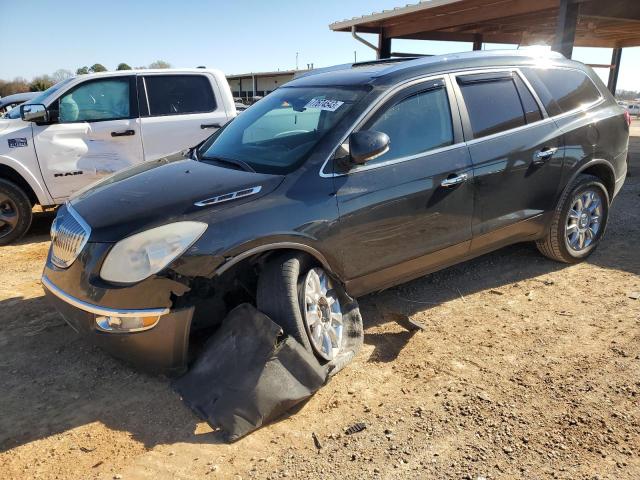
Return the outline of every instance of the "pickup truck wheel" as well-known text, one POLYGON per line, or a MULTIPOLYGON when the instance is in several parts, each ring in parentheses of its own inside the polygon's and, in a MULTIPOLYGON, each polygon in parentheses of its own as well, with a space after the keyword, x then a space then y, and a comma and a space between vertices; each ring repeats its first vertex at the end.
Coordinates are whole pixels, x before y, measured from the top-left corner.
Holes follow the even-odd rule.
POLYGON ((13 183, 0 178, 0 245, 7 245, 21 238, 28 230, 32 221, 32 206, 28 197, 22 189, 13 183))
POLYGON ((558 203, 552 219, 551 226, 545 237, 537 242, 538 249, 546 256, 552 259, 566 263, 578 263, 587 257, 596 249, 604 234, 608 218, 609 208, 609 194, 599 178, 589 175, 580 175, 570 187, 566 189, 558 203))
POLYGON ((257 307, 281 326, 285 334, 292 336, 323 363, 335 359, 340 352, 343 344, 343 319, 338 286, 321 267, 314 266, 305 254, 288 253, 272 258, 265 266, 258 280, 257 297, 257 307))

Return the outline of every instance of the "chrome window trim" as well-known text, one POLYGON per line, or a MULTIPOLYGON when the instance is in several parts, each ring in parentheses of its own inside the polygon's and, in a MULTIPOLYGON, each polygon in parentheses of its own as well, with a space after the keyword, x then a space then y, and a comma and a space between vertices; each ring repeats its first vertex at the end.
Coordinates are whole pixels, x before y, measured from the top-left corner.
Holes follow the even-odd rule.
POLYGON ((68 294, 53 284, 44 274, 41 279, 41 283, 47 290, 60 299, 69 304, 77 308, 86 312, 101 316, 135 317, 158 316, 164 315, 170 312, 170 308, 134 309, 116 309, 99 306, 82 301, 68 294))
POLYGON ((201 207, 213 205, 223 203, 234 200, 245 198, 256 194, 260 192, 262 187, 259 184, 258 186, 250 187, 233 192, 224 193, 217 196, 198 201, 193 204, 196 206, 201 207), (221 198, 223 197, 229 197, 227 198, 221 198))
MULTIPOLYGON (((475 68, 447 71, 422 77, 418 77, 390 87, 359 116, 320 167, 318 175, 322 178, 331 178, 343 176, 380 166, 386 166, 414 159, 416 155, 404 157, 376 165, 356 167, 346 173, 325 173, 325 169, 337 150, 354 130, 359 127, 364 120, 377 111, 388 98, 403 89, 424 82, 444 77, 448 88, 454 88, 458 100, 462 98, 459 88, 452 78, 459 75, 507 71, 516 72, 529 90, 541 111, 543 118, 534 122, 490 135, 463 141, 444 148, 418 154, 417 156, 422 157, 458 147, 472 144, 517 132, 525 128, 546 123, 578 113, 583 113, 604 102, 605 98, 600 90, 587 73, 580 69, 566 66, 554 65, 539 66, 534 64, 526 64, 518 66, 501 66, 479 69, 475 68), (572 110, 553 116, 549 116, 537 93, 520 69, 524 67, 533 68, 575 70, 581 72, 591 81, 599 94, 599 98, 593 102, 572 110)), ((466 103, 464 107, 466 112, 466 103)))
MULTIPOLYGON (((439 79, 443 79, 445 83, 445 88, 449 88, 448 77, 448 72, 437 74, 429 74, 428 76, 418 77, 392 86, 388 89, 375 101, 364 110, 343 136, 331 153, 323 163, 319 171, 319 176, 323 178, 331 178, 343 176, 374 168, 380 165, 385 165, 405 161, 410 157, 404 157, 386 162, 376 165, 357 167, 345 173, 325 173, 324 170, 328 163, 334 155, 336 150, 345 142, 349 135, 380 108, 389 98, 405 88, 409 88, 415 85, 439 79)), ((460 145, 464 142, 460 142, 443 148, 449 148, 460 145)), ((422 156, 430 154, 433 151, 427 151, 417 155, 422 156)))

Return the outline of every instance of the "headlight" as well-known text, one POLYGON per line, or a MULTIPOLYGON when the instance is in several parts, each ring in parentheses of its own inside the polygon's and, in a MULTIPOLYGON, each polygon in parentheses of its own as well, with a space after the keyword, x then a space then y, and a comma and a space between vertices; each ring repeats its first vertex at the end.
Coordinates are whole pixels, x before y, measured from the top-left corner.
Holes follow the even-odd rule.
POLYGON ((120 241, 112 248, 102 266, 100 276, 105 280, 120 283, 134 283, 142 280, 160 271, 189 248, 206 230, 207 224, 199 222, 186 221, 173 223, 145 231, 131 236, 120 241))

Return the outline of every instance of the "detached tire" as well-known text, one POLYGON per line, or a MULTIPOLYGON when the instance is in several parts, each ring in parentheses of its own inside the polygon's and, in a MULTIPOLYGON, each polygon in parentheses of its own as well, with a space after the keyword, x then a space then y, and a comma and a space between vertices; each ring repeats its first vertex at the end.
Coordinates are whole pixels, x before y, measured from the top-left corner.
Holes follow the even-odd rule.
POLYGON ((608 218, 610 201, 607 189, 599 178, 591 175, 580 175, 574 181, 564 192, 559 201, 553 215, 550 228, 544 238, 536 242, 539 251, 548 258, 565 263, 578 263, 590 255, 598 246, 604 234, 608 218))
POLYGON ((32 221, 32 205, 27 195, 22 189, 12 182, 0 178, 0 245, 6 245, 18 240, 28 231, 32 221))

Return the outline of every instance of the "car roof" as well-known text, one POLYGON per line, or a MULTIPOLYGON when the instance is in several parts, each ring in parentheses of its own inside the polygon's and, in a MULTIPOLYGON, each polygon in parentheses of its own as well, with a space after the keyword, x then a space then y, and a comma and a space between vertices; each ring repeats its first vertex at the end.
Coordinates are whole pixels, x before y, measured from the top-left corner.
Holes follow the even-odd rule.
POLYGON ((84 74, 73 77, 77 79, 79 78, 86 79, 113 76, 137 74, 161 74, 200 73, 207 72, 222 75, 221 70, 206 68, 170 68, 166 69, 142 69, 120 70, 84 74))
POLYGON ((14 103, 27 101, 33 98, 41 92, 24 92, 22 93, 18 93, 10 95, 0 98, 0 107, 14 103))
POLYGON ((529 50, 490 50, 488 51, 475 51, 441 55, 383 60, 339 65, 315 70, 301 75, 285 85, 290 86, 344 86, 369 85, 380 86, 391 85, 408 78, 439 73, 445 71, 506 66, 533 65, 542 63, 546 64, 563 65, 584 68, 583 64, 569 60, 557 52, 541 52, 529 50))

